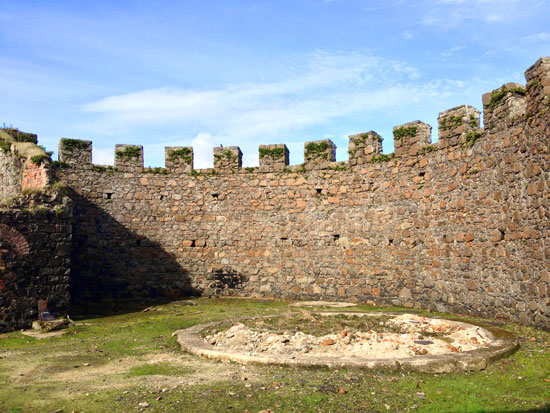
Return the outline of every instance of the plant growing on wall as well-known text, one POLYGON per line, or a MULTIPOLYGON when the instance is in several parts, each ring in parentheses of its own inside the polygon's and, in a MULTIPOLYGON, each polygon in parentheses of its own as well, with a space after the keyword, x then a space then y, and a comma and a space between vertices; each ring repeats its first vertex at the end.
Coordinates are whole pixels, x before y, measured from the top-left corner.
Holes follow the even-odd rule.
POLYGON ((220 160, 225 158, 226 159, 230 161, 234 159, 233 153, 229 150, 225 150, 220 154, 216 154, 214 155, 215 159, 219 161, 220 160))
POLYGON ((117 158, 121 159, 130 160, 136 158, 138 158, 141 154, 141 148, 136 146, 129 146, 124 149, 125 150, 120 150, 116 152, 116 154, 117 158))
POLYGON ((259 151, 259 156, 261 159, 265 157, 276 159, 283 157, 284 153, 284 149, 283 147, 279 147, 277 148, 260 148, 259 151))
POLYGON ((417 133, 417 127, 415 126, 411 126, 407 127, 401 127, 395 130, 394 133, 394 140, 399 140, 406 136, 411 137, 415 137, 417 133))
POLYGON ((169 151, 168 158, 169 161, 174 162, 178 160, 178 159, 182 159, 185 163, 191 163, 191 149, 186 147, 185 148, 175 149, 169 151))
POLYGON ((90 144, 87 142, 75 139, 62 139, 61 142, 64 150, 71 152, 78 149, 81 150, 86 150, 90 148, 90 144))
POLYGON ((0 138, 0 148, 2 151, 6 153, 10 151, 11 145, 12 144, 8 141, 2 138, 0 138))
POLYGON ((305 149, 305 153, 307 160, 311 159, 315 157, 320 157, 324 159, 328 159, 328 155, 327 151, 330 146, 328 142, 324 141, 319 143, 315 142, 311 142, 306 145, 305 149))
POLYGON ((487 110, 493 111, 501 102, 508 94, 514 94, 522 96, 526 96, 526 89, 522 87, 515 87, 508 89, 504 86, 499 89, 495 90, 491 92, 491 98, 490 102, 484 105, 484 108, 489 109, 487 110))
POLYGON ((388 155, 384 154, 380 154, 378 155, 373 155, 371 158, 370 162, 372 163, 376 163, 387 162, 391 160, 391 157, 393 157, 393 154, 388 155))

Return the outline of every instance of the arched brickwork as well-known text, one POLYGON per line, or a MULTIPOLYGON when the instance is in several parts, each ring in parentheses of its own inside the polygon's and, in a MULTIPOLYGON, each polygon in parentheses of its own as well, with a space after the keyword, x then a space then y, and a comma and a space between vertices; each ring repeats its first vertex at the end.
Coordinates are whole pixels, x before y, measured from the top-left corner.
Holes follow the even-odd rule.
POLYGON ((18 231, 14 228, 4 224, 0 224, 0 239, 7 241, 15 250, 17 254, 22 255, 28 255, 30 251, 28 242, 24 236, 18 231))

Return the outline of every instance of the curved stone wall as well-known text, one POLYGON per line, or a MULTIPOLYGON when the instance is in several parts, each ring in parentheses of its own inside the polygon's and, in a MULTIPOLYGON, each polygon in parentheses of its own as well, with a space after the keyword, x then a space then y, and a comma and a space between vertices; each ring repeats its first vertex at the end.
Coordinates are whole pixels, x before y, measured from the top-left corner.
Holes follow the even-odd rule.
POLYGON ((289 166, 286 145, 260 146, 260 168, 242 168, 240 148, 215 148, 213 170, 192 170, 193 148, 167 148, 167 168, 143 168, 143 147, 117 144, 114 168, 91 164, 91 141, 61 140, 60 149, 62 164, 56 173, 71 189, 75 207, 72 278, 74 300, 98 300, 105 297, 176 296, 191 292, 253 296, 333 299, 385 303, 443 311, 464 312, 550 327, 550 58, 542 58, 526 72, 527 85, 508 84, 484 96, 484 128, 479 127, 480 113, 474 108, 462 105, 439 114, 439 142, 431 145, 430 126, 418 121, 393 128, 399 151, 392 156, 381 154, 381 137, 374 132, 350 136, 349 162, 334 162, 334 144, 328 140, 305 143, 305 165, 289 166))

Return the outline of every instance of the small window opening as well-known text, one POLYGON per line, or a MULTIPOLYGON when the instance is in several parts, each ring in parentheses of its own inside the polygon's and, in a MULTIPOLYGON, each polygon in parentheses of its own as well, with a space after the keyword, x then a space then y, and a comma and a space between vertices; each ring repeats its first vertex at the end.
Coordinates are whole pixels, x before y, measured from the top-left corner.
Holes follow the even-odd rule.
POLYGON ((322 188, 317 188, 315 189, 317 194, 321 194, 322 192, 322 188))
POLYGON ((418 173, 418 176, 423 177, 425 176, 426 172, 424 171, 422 171, 418 173))
POLYGON ((216 199, 220 196, 219 195, 218 193, 212 193, 212 197, 216 199))
POLYGON ((389 239, 389 243, 390 245, 393 244, 394 240, 393 239, 389 239))
POLYGON ((113 193, 107 192, 104 194, 104 198, 107 199, 112 199, 112 197, 113 193))
POLYGON ((334 234, 333 237, 333 241, 335 241, 339 240, 340 236, 339 234, 334 234))

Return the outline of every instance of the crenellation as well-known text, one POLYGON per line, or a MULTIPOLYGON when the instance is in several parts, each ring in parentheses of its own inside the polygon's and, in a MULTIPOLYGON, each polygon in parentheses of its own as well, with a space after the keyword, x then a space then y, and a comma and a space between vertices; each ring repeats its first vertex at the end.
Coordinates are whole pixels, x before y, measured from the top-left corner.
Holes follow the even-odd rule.
POLYGON ((431 126, 423 122, 417 120, 415 121, 396 126, 393 129, 395 154, 395 157, 409 157, 416 156, 426 145, 431 145, 431 126))
POLYGON ((289 166, 289 150, 285 144, 274 144, 270 145, 259 145, 259 172, 267 172, 280 171, 289 166))
POLYGON ((349 162, 350 166, 362 165, 371 162, 373 157, 382 154, 382 145, 383 139, 380 135, 373 131, 349 136, 349 147, 348 145, 349 162))
POLYGON ((177 173, 188 173, 192 171, 194 166, 194 155, 192 147, 185 147, 180 146, 176 147, 165 147, 165 165, 166 169, 170 172, 177 173))
POLYGON ((462 105, 440 113, 438 117, 438 148, 442 148, 454 147, 460 145, 467 145, 471 142, 474 135, 481 133, 480 124, 480 112, 474 107, 466 105, 462 105))
POLYGON ((526 80, 527 107, 526 108, 528 125, 536 136, 544 137, 548 141, 550 134, 550 57, 543 57, 527 70, 525 74, 526 80))
POLYGON ((523 85, 515 83, 507 83, 499 88, 487 93, 482 96, 484 120, 484 129, 492 134, 495 134, 507 129, 511 129, 520 125, 525 121, 526 109, 526 90, 523 85))
POLYGON ((87 140, 73 139, 61 138, 58 148, 58 155, 59 161, 75 166, 84 166, 92 163, 92 141, 87 140))
POLYGON ((325 139, 323 140, 304 142, 304 167, 306 170, 319 169, 326 169, 330 167, 331 163, 336 161, 336 145, 329 139, 325 139))
POLYGON ((219 171, 227 172, 236 171, 242 167, 242 153, 239 147, 235 146, 228 147, 213 147, 214 165, 214 170, 219 171))
POLYGON ((131 145, 117 144, 115 147, 115 157, 114 164, 116 169, 123 172, 141 172, 144 166, 143 153, 143 146, 135 145, 131 145))

